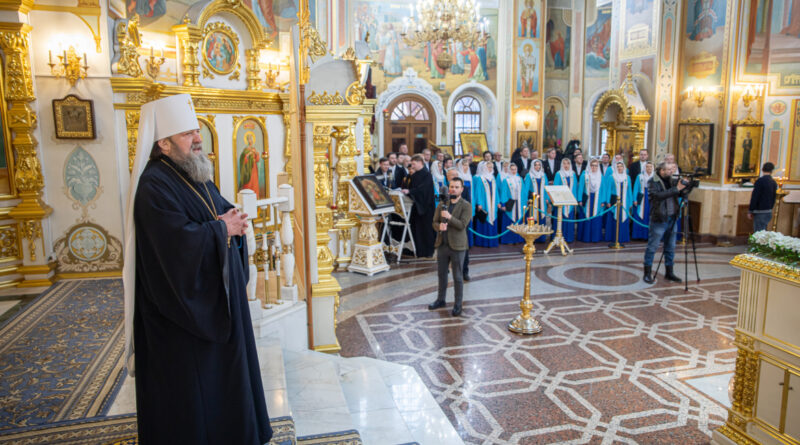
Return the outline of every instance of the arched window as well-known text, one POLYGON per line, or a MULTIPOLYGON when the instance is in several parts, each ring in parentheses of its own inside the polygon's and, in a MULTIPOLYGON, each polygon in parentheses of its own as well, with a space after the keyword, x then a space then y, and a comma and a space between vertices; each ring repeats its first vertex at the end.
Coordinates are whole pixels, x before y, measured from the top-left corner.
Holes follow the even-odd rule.
POLYGON ((454 118, 453 120, 454 124, 453 138, 454 136, 454 150, 455 154, 462 154, 460 135, 462 133, 473 133, 481 131, 481 104, 477 99, 471 96, 463 96, 456 101, 453 108, 454 118))
POLYGON ((392 112, 390 120, 395 121, 412 120, 425 121, 429 120, 429 115, 427 109, 420 103, 413 101, 406 101, 397 105, 392 112))

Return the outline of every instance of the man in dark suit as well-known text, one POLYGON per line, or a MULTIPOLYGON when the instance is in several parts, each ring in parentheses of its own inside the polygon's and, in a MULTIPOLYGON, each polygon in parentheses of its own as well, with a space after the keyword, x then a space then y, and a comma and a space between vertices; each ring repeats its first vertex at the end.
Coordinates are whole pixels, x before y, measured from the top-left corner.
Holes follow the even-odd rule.
POLYGON ((430 149, 429 148, 425 148, 422 152, 423 160, 423 165, 429 172, 432 161, 432 153, 430 149))
POLYGON ((644 167, 648 160, 649 156, 647 150, 644 149, 639 152, 639 161, 631 163, 628 168, 631 180, 631 184, 634 184, 636 179, 643 170, 644 172, 644 167))
POLYGON ((520 151, 520 156, 514 159, 512 162, 517 165, 517 170, 519 175, 524 178, 527 174, 530 169, 532 165, 533 160, 530 156, 530 150, 528 146, 523 146, 520 151))
POLYGON ((582 150, 579 148, 575 148, 573 152, 571 160, 572 164, 573 170, 576 171, 576 175, 580 175, 580 172, 586 171, 589 162, 583 159, 582 150), (581 156, 581 165, 577 164, 575 158, 580 154, 581 156))
POLYGON ((376 173, 376 177, 379 183, 385 187, 389 189, 395 188, 392 174, 389 167, 389 162, 388 158, 384 157, 379 159, 379 167, 376 173))
POLYGON ((547 156, 543 163, 544 171, 550 185, 553 183, 556 173, 560 170, 560 166, 561 162, 557 157, 557 150, 554 148, 550 148, 547 153, 547 156))
POLYGON ((389 163, 389 167, 393 181, 393 188, 400 187, 406 175, 405 169, 398 163, 398 153, 392 152, 387 156, 389 163))
POLYGON ((494 175, 496 178, 502 170, 502 153, 500 152, 495 152, 492 154, 494 166, 495 170, 494 175))
POLYGON ((453 177, 449 185, 449 203, 445 204, 445 200, 438 206, 434 215, 432 225, 437 234, 435 245, 437 249, 438 277, 438 291, 436 301, 428 306, 429 310, 434 310, 445 306, 446 294, 448 282, 448 265, 453 275, 455 301, 451 314, 458 317, 462 312, 463 290, 463 284, 462 265, 465 253, 469 247, 467 237, 467 229, 472 216, 471 205, 460 197, 463 190, 463 182, 460 177, 453 177))

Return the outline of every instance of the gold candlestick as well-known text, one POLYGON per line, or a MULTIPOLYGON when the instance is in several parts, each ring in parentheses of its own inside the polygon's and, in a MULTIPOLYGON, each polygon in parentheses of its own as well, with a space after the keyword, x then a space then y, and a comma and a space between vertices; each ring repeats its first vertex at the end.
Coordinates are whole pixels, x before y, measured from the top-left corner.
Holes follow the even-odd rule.
POLYGON ((788 179, 784 176, 775 178, 779 186, 776 192, 776 202, 774 208, 774 214, 772 220, 772 231, 777 231, 778 223, 778 219, 780 212, 780 205, 782 200, 788 193, 783 188, 783 184, 786 179, 788 179))
POLYGON ((543 235, 548 235, 552 233, 552 229, 543 225, 530 224, 517 224, 511 225, 507 228, 525 239, 525 245, 523 249, 526 266, 525 271, 524 290, 523 297, 520 303, 521 313, 507 325, 509 330, 516 333, 529 335, 538 333, 542 331, 542 327, 539 321, 535 320, 531 315, 531 311, 533 306, 530 296, 531 284, 531 263, 535 249, 534 244, 534 240, 543 235))

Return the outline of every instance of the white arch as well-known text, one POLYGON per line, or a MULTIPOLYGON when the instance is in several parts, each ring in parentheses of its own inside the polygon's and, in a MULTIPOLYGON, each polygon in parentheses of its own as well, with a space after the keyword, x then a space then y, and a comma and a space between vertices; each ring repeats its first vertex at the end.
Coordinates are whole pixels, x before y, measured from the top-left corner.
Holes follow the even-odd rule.
POLYGON ((590 98, 584 110, 584 126, 583 130, 584 140, 581 145, 585 154, 592 156, 598 156, 601 154, 596 151, 595 140, 598 135, 598 127, 593 115, 594 107, 601 96, 611 88, 602 88, 595 92, 590 98))
MULTIPOLYGON (((497 110, 497 101, 495 95, 489 88, 482 84, 473 80, 468 83, 465 83, 456 88, 449 98, 447 106, 448 117, 451 124, 454 120, 454 104, 460 98, 466 95, 473 95, 481 104, 481 130, 486 133, 488 146, 492 151, 496 151, 498 147, 497 135, 498 131, 497 110)), ((455 146, 453 131, 453 126, 448 123, 447 130, 447 139, 449 143, 455 146)))
POLYGON ((430 84, 426 81, 418 78, 417 73, 414 69, 409 67, 404 71, 403 76, 394 80, 388 85, 386 90, 378 96, 375 111, 375 117, 378 129, 378 143, 381 155, 385 155, 384 138, 385 133, 383 111, 398 97, 409 94, 419 96, 431 105, 434 111, 434 123, 435 143, 438 145, 442 144, 441 137, 441 123, 447 121, 446 115, 441 97, 435 92, 430 84))

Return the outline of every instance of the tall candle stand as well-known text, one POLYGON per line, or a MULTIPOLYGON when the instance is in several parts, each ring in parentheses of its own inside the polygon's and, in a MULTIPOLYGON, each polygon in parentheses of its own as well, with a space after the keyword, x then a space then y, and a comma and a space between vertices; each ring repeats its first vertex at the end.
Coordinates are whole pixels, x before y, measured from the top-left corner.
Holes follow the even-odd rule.
POLYGON ((525 239, 525 245, 523 249, 526 266, 525 271, 524 290, 523 297, 520 303, 521 313, 507 325, 509 330, 516 333, 529 335, 541 332, 543 328, 538 320, 534 319, 531 315, 533 305, 530 297, 531 285, 531 262, 535 251, 534 240, 541 236, 552 234, 552 229, 544 225, 536 224, 533 218, 529 217, 527 224, 517 224, 511 225, 507 228, 525 239))

